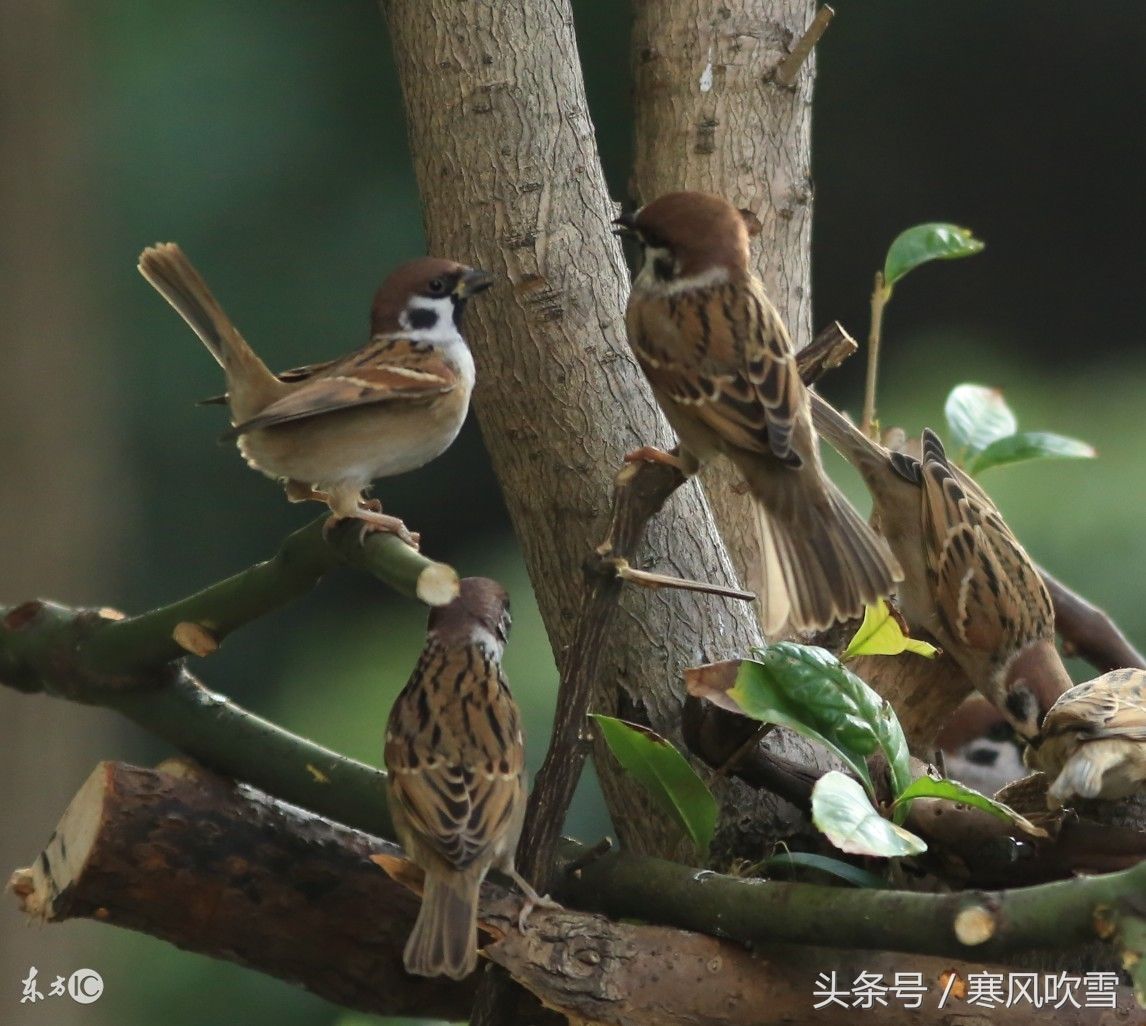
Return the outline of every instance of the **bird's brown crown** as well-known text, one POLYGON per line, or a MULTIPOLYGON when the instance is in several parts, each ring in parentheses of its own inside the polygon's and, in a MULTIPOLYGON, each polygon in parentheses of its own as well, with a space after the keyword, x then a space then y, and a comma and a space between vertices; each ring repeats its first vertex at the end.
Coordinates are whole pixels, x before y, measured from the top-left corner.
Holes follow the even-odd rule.
POLYGON ((724 267, 732 271, 747 270, 749 258, 749 231, 743 214, 728 201, 716 195, 693 191, 683 191, 662 195, 639 210, 631 224, 647 246, 667 249, 672 253, 682 277, 690 277, 717 267, 724 267))
POLYGON ((372 335, 401 331, 399 318, 413 296, 436 298, 448 296, 462 276, 472 269, 453 261, 432 257, 422 257, 399 265, 383 282, 375 293, 371 317, 372 335))
POLYGON ((509 597, 504 587, 493 579, 470 576, 459 581, 459 595, 445 606, 434 607, 429 614, 428 629, 436 634, 444 644, 465 644, 471 641, 475 627, 481 627, 504 645, 509 629, 509 597))

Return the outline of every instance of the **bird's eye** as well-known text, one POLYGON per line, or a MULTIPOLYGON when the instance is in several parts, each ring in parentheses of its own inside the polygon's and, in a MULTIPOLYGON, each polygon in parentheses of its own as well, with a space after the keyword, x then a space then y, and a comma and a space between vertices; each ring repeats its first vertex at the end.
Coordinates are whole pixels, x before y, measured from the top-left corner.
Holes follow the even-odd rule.
POLYGON ((442 294, 445 290, 445 281, 441 278, 434 278, 429 282, 428 287, 429 291, 434 294, 442 294))

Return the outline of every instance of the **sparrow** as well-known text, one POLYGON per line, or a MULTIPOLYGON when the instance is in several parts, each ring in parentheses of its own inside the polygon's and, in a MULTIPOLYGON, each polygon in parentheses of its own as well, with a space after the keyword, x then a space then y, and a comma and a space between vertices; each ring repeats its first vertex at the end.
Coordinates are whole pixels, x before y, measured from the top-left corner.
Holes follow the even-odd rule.
POLYGON ((226 437, 235 440, 248 465, 283 482, 290 501, 318 500, 330 506, 335 519, 355 518, 368 530, 391 531, 415 546, 418 541, 398 518, 383 514, 377 502, 365 503, 362 494, 373 480, 417 469, 443 453, 456 437, 466 416, 475 373, 473 359, 459 328, 467 299, 493 284, 489 273, 446 260, 424 257, 399 266, 378 288, 372 306, 370 340, 361 348, 335 360, 274 375, 248 345, 178 245, 166 242, 143 250, 138 270, 184 319, 224 369, 232 426, 226 437))
POLYGON ((1048 807, 1058 809, 1072 798, 1113 800, 1130 796, 1146 782, 1146 670, 1119 669, 1073 687, 1060 696, 1047 714, 1040 733, 1023 753, 1026 764, 1054 779, 1047 793, 1048 807))
POLYGON ((633 234, 643 247, 643 263, 633 283, 626 311, 628 341, 680 443, 674 456, 646 446, 625 458, 668 462, 689 477, 708 459, 722 453, 735 464, 759 505, 762 569, 761 619, 766 634, 773 635, 787 623, 798 629, 813 629, 860 615, 866 605, 889 593, 900 572, 893 555, 823 472, 807 394, 785 325, 749 266, 749 228, 744 214, 720 197, 698 192, 669 193, 616 220, 620 234, 633 234))
POLYGON ((533 906, 560 907, 538 894, 514 868, 514 855, 524 820, 527 784, 521 719, 500 663, 511 624, 508 595, 498 582, 484 578, 463 578, 457 599, 430 612, 425 646, 415 670, 390 711, 385 742, 388 799, 396 832, 408 856, 425 872, 422 906, 404 952, 405 970, 415 975, 461 978, 473 971, 478 960, 475 934, 479 889, 489 869, 495 867, 513 879, 527 896, 518 920, 522 931, 533 906))
POLYGON ((905 571, 897 593, 899 604, 910 626, 931 636, 958 664, 975 687, 998 708, 1018 734, 1027 739, 1035 737, 1049 708, 1073 683, 1056 648, 1053 604, 1044 580, 990 498, 976 482, 949 461, 938 437, 928 428, 922 434, 922 459, 888 450, 862 432, 815 392, 811 392, 813 420, 820 435, 859 471, 873 498, 875 523, 905 571))

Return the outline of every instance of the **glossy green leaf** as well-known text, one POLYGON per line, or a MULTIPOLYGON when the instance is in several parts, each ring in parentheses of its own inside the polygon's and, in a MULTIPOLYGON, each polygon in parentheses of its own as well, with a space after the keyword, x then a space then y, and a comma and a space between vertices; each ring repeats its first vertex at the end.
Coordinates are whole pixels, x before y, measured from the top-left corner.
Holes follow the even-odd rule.
POLYGON ((850 854, 884 857, 900 857, 920 854, 928 849, 926 843, 911 832, 881 816, 860 784, 843 773, 831 771, 818 780, 812 792, 812 817, 814 825, 839 849, 850 854))
POLYGON ((743 660, 727 695, 744 714, 762 721, 782 724, 822 744, 837 754, 874 795, 874 789, 865 760, 881 747, 890 765, 896 794, 910 782, 906 740, 891 706, 825 649, 781 641, 757 652, 756 660, 743 660))
POLYGON ((836 877, 857 887, 868 889, 886 889, 890 886, 883 877, 847 862, 826 856, 808 852, 781 852, 763 861, 763 868, 772 871, 788 868, 797 868, 808 869, 836 877))
POLYGON ((951 391, 947 398, 944 411, 951 435, 951 442, 954 448, 975 456, 994 442, 1014 434, 1017 430, 1017 420, 998 389, 972 384, 959 384, 951 391))
POLYGON ((1073 459, 1094 458, 1097 454, 1096 450, 1086 442, 1048 432, 1019 432, 995 440, 968 460, 965 468, 972 476, 992 467, 1036 459, 1049 458, 1069 458, 1073 459))
POLYGON ((937 798, 965 804, 981 809, 1015 826, 1031 836, 1046 837, 1046 832, 1007 806, 973 789, 952 780, 922 776, 913 781, 896 799, 896 806, 905 806, 914 798, 937 798))
POLYGON ((942 223, 925 223, 909 228, 896 237, 887 252, 883 274, 885 286, 890 287, 912 270, 924 263, 938 259, 956 259, 978 254, 984 247, 984 243, 973 236, 970 230, 952 224, 942 223))
POLYGON ((608 746, 623 768, 640 783, 659 806, 672 817, 693 842, 701 859, 705 860, 715 829, 718 807, 712 794, 687 761, 670 742, 646 727, 604 715, 592 714, 597 723, 608 746))
POLYGON ((929 658, 935 657, 939 651, 936 647, 920 639, 913 638, 908 635, 886 601, 880 598, 875 604, 866 607, 863 622, 849 643, 843 655, 844 660, 863 655, 897 655, 908 651, 929 658))

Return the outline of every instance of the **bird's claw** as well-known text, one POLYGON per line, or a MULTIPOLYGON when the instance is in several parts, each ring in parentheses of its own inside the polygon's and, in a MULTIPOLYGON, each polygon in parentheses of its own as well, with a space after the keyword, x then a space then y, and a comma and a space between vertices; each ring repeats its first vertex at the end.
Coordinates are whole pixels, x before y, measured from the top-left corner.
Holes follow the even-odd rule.
POLYGON ((685 476, 689 476, 684 463, 679 456, 651 446, 642 446, 624 455, 623 459, 624 463, 633 463, 642 462, 660 464, 673 468, 685 476))
POLYGON ((562 912, 563 906, 546 895, 539 895, 533 887, 514 869, 508 873, 524 894, 522 907, 517 918, 519 931, 525 935, 528 931, 528 919, 534 908, 538 907, 562 912))

